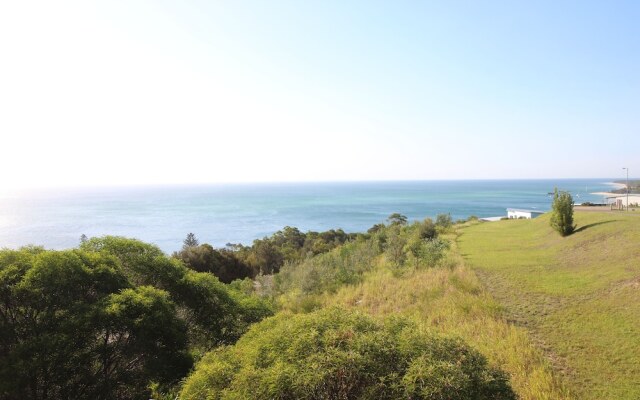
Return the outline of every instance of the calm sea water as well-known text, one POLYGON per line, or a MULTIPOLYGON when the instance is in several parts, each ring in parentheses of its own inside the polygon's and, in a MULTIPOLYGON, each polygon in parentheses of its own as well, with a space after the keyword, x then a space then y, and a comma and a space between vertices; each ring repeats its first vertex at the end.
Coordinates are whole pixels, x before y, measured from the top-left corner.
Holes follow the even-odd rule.
POLYGON ((572 192, 577 203, 585 201, 602 202, 603 198, 589 193, 612 189, 605 179, 582 179, 583 180, 453 181, 267 184, 248 184, 74 189, 27 192, 0 197, 0 247, 16 247, 28 244, 36 244, 55 249, 74 247, 78 244, 80 235, 97 236, 106 234, 133 237, 156 244, 167 252, 178 250, 185 235, 191 231, 202 241, 218 247, 230 242, 249 244, 255 239, 271 234, 285 226, 295 226, 304 231, 341 228, 349 232, 364 231, 376 223, 383 222, 390 213, 399 212, 414 220, 432 217, 439 213, 450 213, 455 220, 473 215, 483 217, 504 215, 507 207, 547 210, 551 207, 549 193, 556 187, 572 192))

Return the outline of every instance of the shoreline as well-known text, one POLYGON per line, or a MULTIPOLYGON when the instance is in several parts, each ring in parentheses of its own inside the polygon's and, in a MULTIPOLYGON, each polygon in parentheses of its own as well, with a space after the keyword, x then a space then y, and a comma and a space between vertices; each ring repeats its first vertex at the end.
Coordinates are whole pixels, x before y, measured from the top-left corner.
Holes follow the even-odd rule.
POLYGON ((593 194, 592 195, 606 196, 610 197, 621 196, 622 194, 607 192, 593 192, 589 194, 593 194))
POLYGON ((627 185, 623 183, 613 182, 605 182, 605 184, 610 185, 614 187, 614 189, 623 189, 627 187, 627 185))
MULTIPOLYGON (((589 194, 595 195, 613 197, 622 195, 624 195, 620 193, 606 192, 601 191, 599 192, 592 192, 589 194)), ((615 189, 626 189, 627 185, 622 183, 614 182, 606 182, 604 183, 611 186, 615 189)))

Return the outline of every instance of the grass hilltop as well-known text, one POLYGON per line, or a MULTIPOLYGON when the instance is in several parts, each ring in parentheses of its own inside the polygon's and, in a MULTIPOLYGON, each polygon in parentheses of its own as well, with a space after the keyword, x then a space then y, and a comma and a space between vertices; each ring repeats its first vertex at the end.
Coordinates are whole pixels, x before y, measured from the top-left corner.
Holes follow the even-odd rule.
POLYGON ((508 221, 470 226, 461 230, 459 245, 466 262, 477 274, 484 285, 505 309, 508 318, 531 333, 536 343, 553 362, 554 369, 578 399, 640 399, 640 222, 640 214, 619 212, 577 212, 575 216, 578 227, 577 232, 563 239, 550 229, 547 215, 534 220, 508 221))

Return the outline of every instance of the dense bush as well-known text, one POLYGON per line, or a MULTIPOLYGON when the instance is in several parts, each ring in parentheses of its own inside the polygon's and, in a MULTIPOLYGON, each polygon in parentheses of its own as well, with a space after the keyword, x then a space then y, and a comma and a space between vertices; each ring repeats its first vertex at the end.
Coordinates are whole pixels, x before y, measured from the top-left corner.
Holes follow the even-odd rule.
POLYGON ((285 263, 298 263, 309 257, 328 252, 337 247, 355 238, 359 235, 346 233, 341 229, 318 232, 311 231, 304 233, 296 228, 288 226, 270 236, 255 240, 250 246, 228 243, 225 249, 215 249, 209 244, 199 245, 198 241, 191 232, 185 240, 182 250, 174 253, 173 257, 182 260, 189 268, 202 272, 210 272, 217 276, 222 282, 229 283, 236 279, 254 278, 258 274, 267 275, 277 273, 285 263))
POLYGON ((414 224, 414 228, 418 237, 423 240, 430 240, 436 238, 437 234, 436 224, 429 218, 426 218, 422 223, 416 222, 414 224))
MULTIPOLYGON (((392 232, 392 234, 406 237, 406 243, 402 249, 404 256, 401 257, 415 268, 428 267, 434 267, 444 256, 445 252, 449 247, 449 243, 438 238, 438 229, 431 219, 427 218, 421 223, 417 222, 403 232, 392 232)), ((395 265, 403 265, 401 263, 395 265)))
POLYGON ((240 258, 237 253, 228 249, 214 249, 210 244, 203 244, 204 245, 185 246, 181 251, 173 253, 173 257, 179 259, 188 267, 199 272, 208 272, 213 274, 225 283, 229 283, 237 279, 253 278, 257 273, 257 271, 240 258))
POLYGON ((442 228, 450 228, 453 223, 452 218, 450 214, 438 214, 436 218, 436 225, 442 228))
POLYGON ((407 257, 407 253, 405 247, 407 244, 407 235, 404 235, 403 229, 398 225, 392 225, 386 229, 385 242, 383 247, 387 260, 396 267, 399 267, 403 265, 407 257))
POLYGON ((316 309, 320 306, 314 296, 324 293, 331 293, 344 285, 355 284, 363 281, 365 273, 371 270, 377 265, 383 265, 392 269, 396 273, 403 274, 412 270, 437 266, 445 256, 450 242, 438 238, 438 229, 431 219, 426 219, 422 222, 415 222, 409 225, 392 221, 388 226, 378 225, 366 235, 360 235, 355 239, 329 252, 308 258, 298 263, 286 263, 274 277, 273 281, 275 285, 273 293, 283 295, 280 300, 284 307, 290 310, 306 312, 316 309))
POLYGON ((68 398, 132 398, 142 396, 148 383, 154 379, 168 385, 187 373, 192 361, 187 352, 187 325, 177 317, 174 305, 165 291, 146 286, 133 287, 124 274, 118 261, 110 255, 91 253, 75 250, 61 252, 25 249, 17 251, 0 251, 0 316, 0 397, 9 399, 68 398))
POLYGON ((485 358, 459 340, 440 337, 420 331, 416 326, 404 319, 394 319, 379 323, 361 314, 339 309, 330 309, 309 314, 281 315, 266 320, 256 325, 234 346, 222 348, 209 353, 198 365, 194 373, 187 380, 180 395, 182 399, 393 399, 516 399, 504 374, 487 366, 485 358))
POLYGON ((124 273, 137 285, 150 285, 170 292, 172 298, 189 327, 189 336, 191 347, 206 349, 222 344, 234 342, 245 331, 248 325, 274 313, 270 305, 254 298, 249 298, 222 283, 212 274, 196 272, 187 268, 177 260, 166 257, 157 247, 135 240, 119 237, 108 236, 99 238, 93 238, 81 245, 82 249, 106 253, 117 257, 122 263, 124 273))
POLYGON ((84 241, 79 249, 64 251, 46 251, 40 248, 0 251, 0 399, 83 399, 148 398, 148 385, 155 381, 161 389, 169 387, 185 376, 192 364, 194 355, 219 345, 235 342, 250 324, 272 314, 271 307, 263 301, 226 286, 211 274, 191 271, 178 261, 167 258, 157 247, 134 240, 117 237, 103 237, 84 241))
POLYGON ((374 258, 380 253, 373 240, 361 240, 348 243, 330 252, 306 259, 299 264, 287 263, 275 277, 276 286, 279 293, 292 292, 299 292, 303 294, 318 294, 326 291, 330 292, 345 284, 351 284, 359 282, 363 273, 372 268, 374 258))
POLYGON ((550 222, 551 227, 563 236, 567 236, 574 232, 576 227, 573 222, 573 212, 574 202, 570 193, 564 191, 560 192, 555 188, 552 206, 552 212, 550 222))
POLYGON ((407 217, 401 214, 397 213, 393 213, 387 218, 387 222, 391 225, 406 225, 408 221, 407 217))

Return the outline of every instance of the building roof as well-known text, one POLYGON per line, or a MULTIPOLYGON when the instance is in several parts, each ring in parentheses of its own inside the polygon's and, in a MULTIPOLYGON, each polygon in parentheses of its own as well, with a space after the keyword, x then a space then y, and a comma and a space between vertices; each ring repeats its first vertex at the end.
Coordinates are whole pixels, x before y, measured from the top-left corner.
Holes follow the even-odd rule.
POLYGON ((520 212, 531 213, 535 213, 542 214, 546 212, 544 211, 528 209, 521 209, 511 208, 507 208, 507 211, 510 212, 520 212))
MULTIPOLYGON (((617 198, 626 198, 627 196, 626 192, 625 194, 620 194, 613 196, 609 196, 605 197, 608 199, 617 198)), ((640 197, 640 194, 634 193, 629 193, 628 196, 629 198, 640 197)))

